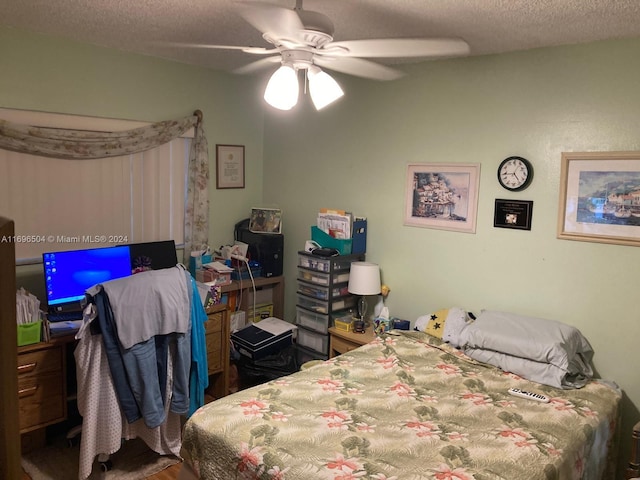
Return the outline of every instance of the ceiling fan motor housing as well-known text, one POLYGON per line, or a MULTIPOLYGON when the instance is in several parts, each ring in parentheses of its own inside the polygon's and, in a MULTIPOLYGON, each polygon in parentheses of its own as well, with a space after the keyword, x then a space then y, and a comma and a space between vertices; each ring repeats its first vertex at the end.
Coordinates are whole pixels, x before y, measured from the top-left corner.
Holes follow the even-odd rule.
POLYGON ((334 33, 334 26, 330 18, 325 15, 318 12, 310 11, 300 9, 296 11, 304 27, 304 29, 309 31, 324 34, 324 38, 328 36, 331 40, 334 33))
POLYGON ((290 49, 292 50, 284 50, 281 52, 282 58, 282 64, 291 66, 297 70, 300 69, 308 69, 313 63, 313 52, 306 50, 290 49))

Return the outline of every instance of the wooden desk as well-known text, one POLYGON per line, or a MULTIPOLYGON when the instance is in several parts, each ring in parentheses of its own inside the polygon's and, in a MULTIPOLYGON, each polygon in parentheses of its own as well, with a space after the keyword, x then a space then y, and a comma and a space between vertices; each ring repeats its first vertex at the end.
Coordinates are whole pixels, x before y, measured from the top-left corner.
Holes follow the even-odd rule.
MULTIPOLYGON (((284 276, 278 276, 276 277, 254 277, 255 285, 256 289, 271 288, 272 290, 273 316, 284 320, 284 276)), ((254 289, 250 278, 241 281, 233 281, 228 285, 221 286, 221 293, 227 293, 236 292, 241 296, 240 309, 249 312, 253 306, 249 304, 249 294, 254 289)))
POLYGON ((330 327, 328 331, 330 336, 329 357, 332 358, 336 356, 350 351, 374 340, 375 335, 372 328, 368 327, 364 333, 347 332, 343 330, 340 330, 335 327, 330 327))
MULTIPOLYGON (((18 399, 19 413, 19 429, 21 434, 43 429, 47 426, 67 420, 67 406, 69 399, 75 398, 75 392, 68 392, 67 348, 72 348, 75 341, 74 334, 53 337, 49 342, 42 342, 17 348, 18 399)), ((205 335, 207 350, 208 373, 210 377, 210 385, 207 391, 212 397, 221 398, 229 393, 229 344, 230 340, 229 317, 226 305, 216 305, 207 309, 208 320, 205 324, 205 335)), ((31 443, 36 446, 44 440, 37 434, 33 440, 24 439, 25 447, 31 443)))

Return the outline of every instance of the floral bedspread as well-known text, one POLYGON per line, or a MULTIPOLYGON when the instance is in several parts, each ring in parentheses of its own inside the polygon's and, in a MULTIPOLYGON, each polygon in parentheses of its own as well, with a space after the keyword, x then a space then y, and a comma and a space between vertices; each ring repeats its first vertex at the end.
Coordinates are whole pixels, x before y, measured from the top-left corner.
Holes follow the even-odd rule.
POLYGON ((475 361, 438 340, 420 332, 396 332, 400 335, 384 335, 367 345, 308 369, 234 394, 204 406, 191 417, 184 427, 182 454, 202 480, 260 479, 333 480, 363 479, 550 480, 613 478, 611 474, 614 432, 617 424, 620 392, 607 382, 595 381, 578 390, 561 390, 528 381, 475 361), (506 391, 511 387, 542 393, 552 398, 545 404, 512 396, 506 391))

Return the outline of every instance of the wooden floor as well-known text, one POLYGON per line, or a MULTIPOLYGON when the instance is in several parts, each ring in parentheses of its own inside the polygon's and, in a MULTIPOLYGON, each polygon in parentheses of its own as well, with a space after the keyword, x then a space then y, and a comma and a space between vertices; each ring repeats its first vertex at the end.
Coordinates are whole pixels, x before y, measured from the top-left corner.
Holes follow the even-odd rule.
MULTIPOLYGON (((178 463, 156 474, 146 478, 145 480, 176 480, 180 471, 181 463, 178 463)), ((23 472, 23 476, 21 480, 31 480, 30 476, 23 472)))
POLYGON ((147 478, 146 480, 174 480, 178 478, 179 470, 180 472, 181 462, 166 469, 159 473, 147 478))

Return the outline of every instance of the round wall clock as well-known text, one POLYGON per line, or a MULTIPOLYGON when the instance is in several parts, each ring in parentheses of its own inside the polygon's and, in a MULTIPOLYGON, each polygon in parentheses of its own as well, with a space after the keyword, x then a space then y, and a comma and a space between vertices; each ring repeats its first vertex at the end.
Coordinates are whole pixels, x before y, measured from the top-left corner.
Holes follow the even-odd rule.
POLYGON ((497 172, 498 181, 502 187, 510 191, 519 191, 523 190, 529 186, 533 178, 533 165, 527 160, 518 156, 511 156, 502 161, 499 166, 497 172))

